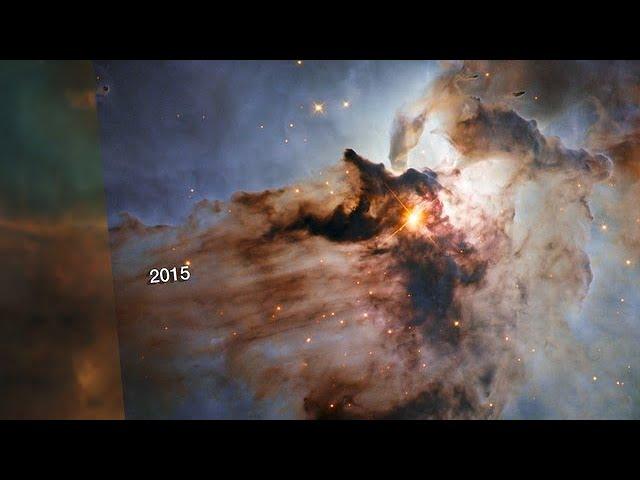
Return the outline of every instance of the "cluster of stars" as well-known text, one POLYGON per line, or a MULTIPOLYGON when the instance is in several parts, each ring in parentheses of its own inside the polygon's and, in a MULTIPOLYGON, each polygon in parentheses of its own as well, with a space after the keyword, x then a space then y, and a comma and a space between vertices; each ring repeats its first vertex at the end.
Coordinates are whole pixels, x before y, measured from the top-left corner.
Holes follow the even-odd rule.
MULTIPOLYGON (((326 106, 325 102, 315 101, 311 105, 311 110, 314 115, 322 115, 326 114, 326 106)), ((346 99, 340 101, 342 108, 346 109, 351 107, 351 101, 346 99)), ((305 64, 303 60, 295 60, 295 64, 297 67, 301 67, 305 64)), ((179 120, 183 118, 183 114, 180 112, 176 112, 175 117, 179 120)), ((290 138, 284 138, 282 143, 286 145, 291 143, 290 138)), ((265 130, 266 127, 264 123, 260 123, 257 127, 261 130, 265 130)), ((293 121, 292 121, 288 123, 288 127, 292 129, 296 127, 293 121)), ((202 113, 201 116, 202 120, 206 120, 207 116, 206 113, 202 113)), ((308 137, 303 137, 303 143, 308 143, 308 137)), ((300 104, 301 111, 305 108, 304 104, 300 104)), ((189 191, 193 194, 193 189, 189 191)), ((99 77, 97 77, 98 81, 99 77)))
MULTIPOLYGON (((315 116, 321 116, 327 114, 326 104, 323 102, 319 102, 315 101, 317 102, 312 102, 311 107, 312 114, 315 116)), ((341 103, 343 109, 347 109, 351 107, 351 102, 348 100, 343 100, 341 103)), ((286 125, 291 129, 296 128, 295 122, 291 121, 286 125)), ((260 123, 257 127, 261 130, 265 129, 265 123, 260 123)), ((287 144, 290 142, 288 138, 283 139, 283 143, 287 144)), ((308 143, 308 137, 303 137, 303 143, 308 143)), ((299 107, 304 109, 304 104, 299 107)))

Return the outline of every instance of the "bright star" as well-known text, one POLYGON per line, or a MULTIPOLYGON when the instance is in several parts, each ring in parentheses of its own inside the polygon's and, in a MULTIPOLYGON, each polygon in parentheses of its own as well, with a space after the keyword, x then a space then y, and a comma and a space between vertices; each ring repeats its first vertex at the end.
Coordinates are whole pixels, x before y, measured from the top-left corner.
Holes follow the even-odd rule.
POLYGON ((414 229, 419 226, 420 222, 422 218, 422 212, 418 207, 414 207, 409 213, 408 217, 407 218, 407 226, 410 228, 414 229))

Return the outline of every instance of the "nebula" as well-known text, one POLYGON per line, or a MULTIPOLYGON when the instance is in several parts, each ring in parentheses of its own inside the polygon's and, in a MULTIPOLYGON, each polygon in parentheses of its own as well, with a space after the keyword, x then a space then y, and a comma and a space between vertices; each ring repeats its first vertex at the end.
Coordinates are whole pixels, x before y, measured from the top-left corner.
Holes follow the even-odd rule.
MULTIPOLYGON (((478 80, 457 80, 458 91, 481 98, 485 103, 505 105, 527 118, 535 118, 548 137, 552 131, 578 151, 580 146, 595 154, 602 154, 611 159, 610 178, 597 184, 585 198, 594 218, 586 248, 593 271, 593 281, 581 308, 567 316, 571 324, 573 348, 586 353, 588 360, 581 363, 581 369, 572 370, 575 355, 565 358, 552 357, 540 362, 530 383, 538 385, 536 393, 531 387, 524 396, 538 398, 538 414, 546 418, 637 418, 637 374, 638 358, 635 352, 639 336, 636 299, 638 242, 640 223, 638 160, 640 101, 638 86, 639 63, 634 61, 466 61, 457 65, 466 75, 476 71, 478 80), (527 96, 515 100, 509 93, 526 88, 527 96), (584 365, 591 369, 591 375, 584 375, 584 365)), ((532 414, 521 411, 516 416, 532 414)))
POLYGON ((534 120, 526 120, 505 103, 485 103, 458 88, 467 73, 454 69, 444 73, 421 99, 399 112, 392 130, 390 158, 395 174, 347 149, 338 165, 297 184, 256 193, 238 192, 228 202, 204 200, 197 203, 184 225, 148 227, 127 213, 111 232, 117 313, 119 318, 126 415, 134 418, 207 416, 217 418, 498 418, 538 367, 540 355, 567 363, 574 371, 588 375, 583 351, 576 347, 566 317, 580 308, 593 277, 585 248, 592 218, 588 200, 594 184, 608 178, 613 167, 608 156, 565 147, 560 139, 543 135, 534 120), (407 160, 429 124, 437 120, 436 132, 449 143, 447 158, 434 159, 439 168, 407 168, 407 160), (147 280, 150 268, 178 266, 189 263, 193 277, 189 281, 150 286, 147 280))

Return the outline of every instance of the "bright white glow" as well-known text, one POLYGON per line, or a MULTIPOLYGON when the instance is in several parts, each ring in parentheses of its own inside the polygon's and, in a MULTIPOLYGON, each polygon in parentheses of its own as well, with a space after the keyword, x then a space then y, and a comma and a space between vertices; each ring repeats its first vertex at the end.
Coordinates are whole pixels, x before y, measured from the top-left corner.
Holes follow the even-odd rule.
POLYGON ((412 229, 414 229, 418 227, 421 221, 422 217, 422 211, 417 207, 416 207, 412 209, 407 218, 407 226, 412 229))

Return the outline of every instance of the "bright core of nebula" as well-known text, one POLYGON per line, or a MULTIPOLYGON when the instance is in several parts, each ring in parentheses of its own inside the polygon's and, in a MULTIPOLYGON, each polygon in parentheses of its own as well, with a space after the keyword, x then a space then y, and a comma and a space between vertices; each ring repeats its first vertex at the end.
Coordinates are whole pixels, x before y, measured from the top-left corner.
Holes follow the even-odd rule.
POLYGON ((565 146, 559 138, 543 135, 534 120, 527 120, 504 103, 480 100, 463 92, 468 73, 452 66, 430 85, 422 98, 398 111, 391 134, 390 171, 377 159, 366 159, 348 149, 332 168, 296 184, 256 193, 238 192, 228 201, 200 200, 185 223, 178 226, 147 226, 128 214, 111 232, 125 399, 128 417, 189 417, 193 405, 206 406, 206 416, 217 418, 498 418, 546 362, 562 363, 577 378, 593 378, 585 352, 579 348, 568 322, 579 311, 593 278, 587 247, 592 216, 589 200, 595 185, 608 179, 613 165, 607 156, 565 146), (192 274, 190 281, 150 286, 146 280, 151 267, 184 265, 188 260, 192 274), (408 167, 411 152, 428 135, 434 141, 428 165, 408 167))

